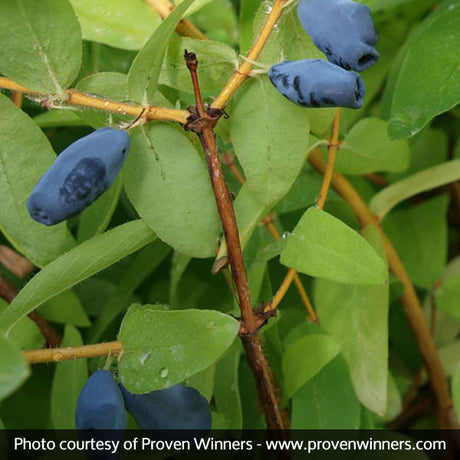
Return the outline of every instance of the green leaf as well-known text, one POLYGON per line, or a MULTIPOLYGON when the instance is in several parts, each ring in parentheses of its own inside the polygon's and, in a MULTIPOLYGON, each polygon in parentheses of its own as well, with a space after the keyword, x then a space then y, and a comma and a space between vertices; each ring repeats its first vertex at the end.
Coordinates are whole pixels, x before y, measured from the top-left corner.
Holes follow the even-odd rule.
POLYGON ((266 76, 248 83, 241 93, 234 107, 230 121, 231 134, 236 154, 244 170, 248 186, 257 200, 268 206, 275 204, 286 194, 298 175, 308 153, 309 127, 308 114, 302 109, 281 96, 266 76))
POLYGON ((149 228, 141 221, 137 220, 122 225, 83 243, 60 257, 50 264, 36 275, 24 286, 5 312, 0 317, 0 329, 9 334, 11 329, 20 319, 51 298, 134 252, 154 240, 155 236, 149 228))
MULTIPOLYGON (((158 80, 164 56, 171 37, 174 32, 175 28, 181 19, 184 13, 194 0, 185 0, 174 9, 160 25, 138 54, 133 63, 128 76, 128 85, 129 95, 135 100, 147 106, 151 101, 157 88, 158 80)), ((185 59, 183 64, 185 67, 185 59)))
MULTIPOLYGON (((54 429, 75 429, 75 413, 78 399, 81 391, 88 377, 87 359, 76 359, 57 363, 54 375, 51 392, 51 417, 54 429)), ((81 346, 83 343, 81 336, 78 330, 72 326, 68 325, 65 329, 61 347, 81 346)))
POLYGON ((213 256, 215 253, 220 224, 208 172, 205 165, 196 149, 183 132, 173 126, 161 123, 152 123, 147 126, 132 131, 131 140, 131 151, 124 169, 123 176, 128 196, 139 214, 150 227, 157 233, 160 238, 180 252, 191 256, 203 258, 213 256))
POLYGON ((239 322, 230 316, 213 310, 192 310, 170 311, 161 310, 162 306, 142 305, 133 305, 129 310, 121 325, 119 337, 123 345, 123 352, 119 359, 119 370, 123 384, 130 392, 143 393, 169 387, 208 367, 217 361, 232 343, 239 330, 239 322))
POLYGON ((459 360, 460 352, 460 340, 455 340, 455 341, 443 346, 438 349, 439 355, 445 375, 448 377, 452 376, 460 364, 460 358, 459 360))
POLYGON ((441 285, 435 290, 435 301, 436 307, 444 311, 455 318, 460 319, 460 305, 459 301, 460 295, 460 274, 455 275, 443 281, 441 285))
POLYGON ((79 327, 88 327, 91 323, 83 308, 82 304, 76 294, 69 290, 63 292, 49 300, 39 307, 40 314, 46 319, 52 322, 64 324, 70 324, 79 327))
POLYGON ((415 29, 406 43, 399 60, 400 64, 390 76, 390 80, 394 80, 389 127, 389 135, 394 138, 402 138, 412 136, 421 129, 435 116, 450 109, 460 102, 460 86, 458 52, 458 44, 460 40, 460 1, 453 0, 441 3, 438 8, 415 29))
POLYGON ((354 391, 347 364, 343 356, 339 355, 325 366, 294 395, 292 401, 292 429, 318 429, 322 430, 343 429, 359 429, 360 422, 361 407, 354 391))
MULTIPOLYGON (((347 362, 356 393, 362 404, 377 414, 383 415, 387 407, 388 349, 388 313, 389 299, 388 282, 377 286, 369 286, 349 285, 333 282, 328 280, 316 279, 315 284, 314 297, 321 325, 338 340, 342 343, 342 351, 347 362)), ((379 254, 384 254, 383 245, 377 231, 374 227, 367 227, 366 232, 369 239, 374 242, 379 254)))
POLYGON ((0 334, 0 401, 2 400, 18 389, 30 374, 30 368, 20 352, 18 347, 12 340, 7 338, 2 334, 0 334))
POLYGON ((370 203, 370 208, 372 212, 378 216, 380 220, 395 206, 406 199, 425 191, 453 182, 460 179, 460 159, 453 160, 437 165, 414 174, 387 187, 373 197, 370 203))
POLYGON ((145 2, 137 1, 115 0, 97 0, 97 2, 90 0, 70 0, 81 25, 83 38, 90 41, 103 43, 118 48, 134 50, 140 49, 146 42, 152 33, 161 23, 161 19, 154 9, 145 2))
POLYGON ((78 116, 76 112, 69 110, 54 110, 42 113, 34 117, 33 120, 39 127, 44 128, 51 128, 65 126, 83 126, 87 124, 78 116))
POLYGON ((107 296, 103 310, 95 322, 93 322, 89 335, 92 342, 98 341, 108 327, 124 310, 128 308, 134 292, 144 280, 148 278, 163 261, 170 252, 171 248, 157 239, 152 243, 138 253, 128 267, 123 270, 123 275, 117 284, 116 290, 107 296))
MULTIPOLYGON (((184 16, 188 16, 196 12, 202 8, 207 4, 213 0, 195 0, 193 4, 188 8, 184 15, 184 16)), ((174 2, 177 4, 175 5, 177 5, 187 0, 178 0, 174 2)))
POLYGON ((242 428, 243 416, 241 403, 239 381, 239 366, 241 351, 241 345, 237 342, 234 343, 225 355, 217 364, 216 368, 214 394, 214 399, 218 412, 225 417, 227 424, 225 428, 231 430, 239 430, 242 428))
POLYGON ((452 397, 456 414, 457 414, 457 417, 460 417, 460 364, 456 369, 453 376, 452 381, 452 397))
POLYGON ((282 364, 285 386, 286 396, 290 398, 313 377, 340 352, 341 345, 334 337, 324 334, 314 334, 305 336, 291 344, 285 351, 282 358, 282 364))
POLYGON ((184 385, 194 388, 200 392, 209 402, 213 395, 214 381, 216 366, 217 365, 213 364, 202 371, 194 374, 183 382, 184 385))
POLYGON ((238 59, 234 50, 227 45, 219 42, 198 40, 186 37, 182 37, 177 39, 171 40, 163 62, 159 79, 159 83, 165 85, 175 88, 182 91, 193 93, 193 87, 190 72, 185 65, 184 54, 185 49, 192 51, 196 54, 199 62, 198 69, 198 75, 201 92, 204 94, 219 90, 222 86, 222 82, 228 80, 238 66, 238 59))
POLYGON ((418 172, 444 162, 448 160, 448 140, 446 132, 440 129, 426 128, 421 133, 410 140, 410 149, 411 151, 409 167, 403 172, 399 173, 391 173, 386 175, 387 179, 392 183, 414 174, 418 172))
MULTIPOLYGON (((315 171, 311 170, 303 171, 301 173, 296 179, 286 196, 278 203, 274 209, 278 213, 283 214, 306 208, 314 205, 316 201, 322 182, 322 176, 315 171)), ((328 193, 328 197, 327 201, 329 204, 331 200, 340 200, 340 198, 334 190, 330 189, 328 193)))
MULTIPOLYGON (((45 340, 37 324, 31 319, 27 317, 23 317, 11 331, 9 338, 19 346, 22 350, 39 349, 43 347, 45 343, 45 340)), ((8 304, 0 298, 0 314, 8 308, 8 304)))
POLYGON ((370 285, 381 284, 386 280, 387 271, 382 260, 368 243, 360 235, 338 219, 327 213, 312 206, 305 213, 289 237, 287 244, 281 255, 281 263, 303 273, 320 278, 324 278, 344 283, 370 285))
POLYGON ((179 289, 181 281, 183 277, 184 273, 192 259, 191 257, 180 253, 175 250, 171 264, 171 268, 170 275, 171 277, 169 291, 169 303, 173 308, 177 308, 179 304, 179 289))
POLYGON ((389 372, 388 375, 387 403, 387 407, 383 418, 385 421, 390 422, 400 415, 403 409, 403 403, 400 390, 391 372, 389 372))
POLYGON ((36 265, 44 266, 75 245, 74 240, 67 228, 66 222, 51 227, 47 227, 34 221, 30 216, 26 208, 26 201, 40 177, 50 168, 56 158, 53 150, 47 138, 34 122, 28 117, 7 98, 0 94, 0 163, 0 194, 2 201, 0 208, 0 229, 16 249, 24 254, 36 265))
POLYGON ((366 118, 360 120, 353 127, 347 135, 344 141, 340 146, 337 156, 335 167, 336 171, 346 174, 355 174, 359 175, 379 171, 401 171, 407 168, 409 164, 410 150, 407 140, 390 140, 387 133, 387 122, 376 118, 366 118))
POLYGON ((383 229, 390 240, 408 272, 410 278, 417 286, 427 289, 431 289, 436 281, 441 275, 447 260, 448 240, 447 212, 448 208, 448 197, 443 195, 425 201, 420 204, 392 212, 384 221, 382 225, 383 229))
POLYGON ((82 242, 105 231, 109 224, 118 202, 122 187, 122 181, 119 175, 108 190, 98 199, 94 202, 81 213, 80 218, 77 237, 79 242, 82 242))
MULTIPOLYGON (((213 40, 225 43, 235 48, 238 42, 240 29, 236 11, 236 6, 229 0, 213 0, 198 11, 189 17, 192 23, 198 28, 205 33, 209 40, 213 40)), ((239 49, 240 54, 243 55, 243 51, 239 49)), ((194 8, 194 3, 191 8, 194 8)))
POLYGON ((43 0, 39 2, 28 0, 1 0, 0 5, 0 16, 2 20, 2 26, 0 30, 0 72, 20 84, 34 91, 63 95, 63 88, 69 86, 77 76, 81 63, 82 50, 80 26, 70 4, 67 0, 43 0))

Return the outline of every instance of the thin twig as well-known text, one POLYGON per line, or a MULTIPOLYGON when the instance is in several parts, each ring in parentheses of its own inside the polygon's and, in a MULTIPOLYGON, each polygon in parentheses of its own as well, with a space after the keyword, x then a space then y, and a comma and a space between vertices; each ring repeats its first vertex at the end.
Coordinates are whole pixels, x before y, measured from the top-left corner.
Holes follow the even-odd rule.
POLYGON ((326 199, 327 195, 330 185, 331 179, 334 169, 336 157, 338 146, 338 142, 340 123, 340 108, 338 108, 333 121, 331 141, 329 142, 328 149, 328 154, 326 168, 320 190, 317 200, 316 205, 319 209, 323 209, 326 199))
MULTIPOLYGON (((206 35, 201 32, 190 20, 185 18, 180 21, 176 27, 176 32, 183 36, 203 40, 207 40, 206 35)), ((163 20, 173 11, 174 7, 172 3, 167 0, 144 0, 147 4, 151 6, 159 15, 163 20)))
POLYGON ((249 52, 246 58, 239 68, 235 72, 221 92, 217 97, 212 104, 211 108, 224 108, 233 95, 250 75, 253 68, 253 62, 257 60, 261 53, 283 11, 284 6, 288 0, 275 0, 272 8, 253 46, 249 52))
POLYGON ((290 268, 287 273, 282 283, 278 289, 276 293, 268 303, 263 311, 268 311, 276 309, 281 301, 284 297, 292 282, 296 274, 296 269, 290 268))
POLYGON ((12 91, 10 96, 12 101, 16 106, 20 108, 22 107, 23 99, 23 93, 18 91, 12 91))
POLYGON ((369 174, 364 174, 364 177, 370 181, 376 184, 384 187, 388 185, 389 185, 389 180, 375 173, 367 173, 369 174))
MULTIPOLYGON (((70 105, 96 109, 125 115, 129 115, 137 117, 141 115, 149 120, 170 121, 174 121, 182 124, 186 123, 189 112, 185 110, 180 110, 154 106, 145 107, 140 105, 121 103, 100 97, 79 92, 73 89, 65 90, 64 100, 60 99, 55 99, 70 105)), ((0 88, 3 88, 15 91, 19 91, 36 96, 43 96, 43 98, 49 98, 54 99, 55 95, 47 95, 28 89, 5 77, 0 77, 0 88)))
POLYGON ((87 358, 118 354, 122 352, 122 343, 119 341, 113 341, 104 343, 80 346, 76 347, 58 348, 51 348, 40 350, 23 351, 22 354, 27 361, 32 364, 50 362, 56 362, 66 360, 87 358))
POLYGON ((233 157, 234 156, 227 152, 226 151, 223 155, 223 159, 224 163, 230 170, 241 185, 243 185, 245 181, 244 177, 243 176, 237 166, 233 157))
POLYGON ((33 264, 27 259, 17 253, 12 249, 4 245, 0 245, 0 263, 8 270, 12 273, 19 278, 23 278, 32 272, 33 268, 33 264))
MULTIPOLYGON (((383 242, 390 269, 397 278, 403 283, 404 287, 402 302, 406 316, 415 336, 418 345, 425 363, 431 385, 436 397, 441 416, 441 428, 458 428, 458 422, 453 411, 452 404, 446 377, 428 325, 423 314, 421 306, 413 285, 399 257, 388 238, 381 228, 377 217, 372 213, 359 195, 342 174, 334 173, 331 180, 332 187, 344 198, 362 225, 374 225, 378 230, 383 242)), ((325 169, 322 159, 322 154, 320 150, 314 148, 308 159, 315 169, 324 175, 325 169)))

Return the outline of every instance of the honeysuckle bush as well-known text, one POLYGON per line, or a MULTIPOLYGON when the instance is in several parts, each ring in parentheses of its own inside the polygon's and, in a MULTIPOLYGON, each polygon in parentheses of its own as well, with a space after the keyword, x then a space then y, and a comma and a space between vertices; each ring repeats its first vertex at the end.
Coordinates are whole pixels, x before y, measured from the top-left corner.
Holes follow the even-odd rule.
MULTIPOLYGON (((102 126, 126 127, 136 118, 119 111, 66 104, 68 88, 117 102, 185 110, 195 102, 190 74, 183 59, 184 49, 197 53, 199 79, 205 102, 212 103, 254 42, 273 5, 269 0, 185 0, 165 21, 144 1, 62 0, 3 0, 0 4, 0 74, 27 89, 21 108, 12 102, 9 89, 0 94, 0 243, 21 253, 35 265, 34 272, 22 280, 0 265, 0 271, 20 292, 10 304, 0 298, 0 424, 7 428, 73 428, 76 402, 89 373, 108 366, 130 392, 143 393, 183 383, 200 391, 211 404, 214 428, 262 428, 266 425, 255 395, 254 380, 238 337, 240 312, 224 271, 211 276, 214 259, 226 255, 221 225, 206 164, 197 137, 175 122, 158 121, 138 122, 129 128, 131 147, 126 164, 111 189, 78 216, 49 228, 31 220, 25 205, 34 185, 66 146, 102 126), (36 310, 61 335, 63 348, 121 340, 123 351, 117 356, 78 359, 50 365, 28 364, 20 351, 43 348, 46 339, 28 313, 36 310), (208 37, 208 41, 181 36, 173 31, 188 6, 187 18, 208 37)), ((411 392, 409 406, 417 407, 418 395, 428 387, 422 357, 402 306, 403 283, 388 270, 384 241, 374 225, 361 226, 351 202, 331 189, 323 211, 315 207, 322 177, 306 160, 318 148, 326 155, 336 108, 312 109, 297 107, 277 92, 264 72, 257 72, 242 85, 225 108, 228 118, 221 118, 215 128, 220 154, 233 155, 246 180, 242 187, 226 165, 224 175, 232 192, 253 306, 269 302, 291 266, 296 269, 317 313, 319 324, 312 322, 293 284, 278 307, 278 315, 260 328, 261 340, 281 392, 280 404, 290 416, 292 428, 380 428, 403 414, 403 403, 411 392), (281 239, 275 242, 261 220, 271 212, 281 239)), ((460 306, 459 211, 460 150, 458 145, 460 84, 458 68, 460 0, 368 0, 378 35, 379 62, 361 74, 367 90, 361 110, 341 109, 340 142, 334 171, 344 174, 377 218, 403 263, 421 302, 456 403, 460 406, 460 306)), ((287 6, 255 65, 260 71, 286 59, 325 58, 298 23, 295 1, 287 6)), ((435 402, 431 411, 418 413, 408 423, 413 427, 436 427, 435 402)))

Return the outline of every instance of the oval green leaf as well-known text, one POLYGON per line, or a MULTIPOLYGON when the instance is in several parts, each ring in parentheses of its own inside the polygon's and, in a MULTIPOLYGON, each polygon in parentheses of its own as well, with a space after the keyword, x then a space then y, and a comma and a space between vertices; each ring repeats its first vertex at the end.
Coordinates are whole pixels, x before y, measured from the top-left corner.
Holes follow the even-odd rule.
POLYGON ((239 322, 230 316, 214 310, 192 310, 168 311, 159 305, 133 305, 129 310, 121 325, 119 337, 123 345, 123 351, 119 359, 119 371, 124 386, 131 392, 142 393, 169 387, 186 379, 192 375, 207 368, 218 360, 231 345, 239 330, 239 322))
POLYGON ((152 123, 132 131, 131 139, 132 145, 123 176, 128 196, 139 214, 161 239, 180 252, 194 257, 203 258, 215 255, 220 223, 210 180, 206 167, 197 150, 182 131, 171 125, 152 123))
POLYGON ((380 171, 391 171, 396 172, 405 170, 409 166, 410 152, 409 146, 407 140, 390 140, 387 133, 387 122, 376 118, 368 118, 360 120, 356 123, 347 135, 338 152, 335 167, 336 171, 346 174, 362 174, 380 171))
POLYGON ((276 90, 266 76, 249 83, 240 94, 230 118, 231 137, 233 141, 236 154, 244 170, 248 186, 258 201, 269 206, 273 205, 287 193, 298 175, 308 153, 309 129, 309 120, 307 112, 286 99, 276 90))
POLYGON ((387 277, 387 271, 383 261, 365 239, 341 221, 324 211, 311 207, 306 211, 290 236, 286 246, 281 255, 281 263, 308 275, 350 284, 374 285, 383 283, 387 277))

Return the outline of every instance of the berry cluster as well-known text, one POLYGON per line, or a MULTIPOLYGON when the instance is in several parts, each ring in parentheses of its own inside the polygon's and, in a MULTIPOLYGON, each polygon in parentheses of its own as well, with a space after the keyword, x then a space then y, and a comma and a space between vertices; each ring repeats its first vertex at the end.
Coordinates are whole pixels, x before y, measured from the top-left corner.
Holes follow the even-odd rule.
POLYGON ((51 167, 40 179, 35 186, 27 202, 27 209, 33 219, 48 226, 56 224, 77 214, 87 207, 110 187, 126 160, 130 144, 130 137, 125 131, 106 127, 97 130, 73 143, 61 153, 51 167))
POLYGON ((347 107, 356 109, 361 107, 365 92, 364 82, 357 71, 362 71, 372 66, 379 59, 379 54, 375 49, 377 38, 369 9, 366 5, 349 0, 300 0, 297 9, 300 22, 315 44, 326 56, 328 61, 317 59, 309 59, 297 61, 285 61, 272 66, 269 71, 269 77, 275 87, 287 98, 298 105, 309 107, 347 107))
POLYGON ((178 384, 166 389, 154 391, 144 394, 134 394, 130 392, 121 384, 116 383, 111 372, 107 370, 99 370, 90 376, 80 394, 77 405, 75 417, 75 428, 80 431, 105 430, 125 430, 127 423, 126 410, 132 415, 139 427, 145 430, 197 430, 209 431, 211 427, 211 414, 207 400, 198 391, 193 388, 178 384))

